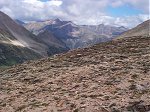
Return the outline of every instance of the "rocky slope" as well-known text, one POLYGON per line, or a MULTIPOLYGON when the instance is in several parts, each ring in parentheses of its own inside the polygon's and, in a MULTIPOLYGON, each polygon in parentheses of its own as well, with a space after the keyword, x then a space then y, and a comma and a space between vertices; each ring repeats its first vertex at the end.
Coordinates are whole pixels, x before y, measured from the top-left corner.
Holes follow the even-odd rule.
MULTIPOLYGON (((42 40, 45 44, 50 45, 57 48, 58 46, 58 48, 62 48, 67 49, 67 48, 66 44, 56 37, 54 36, 52 32, 47 30, 48 31, 46 31, 39 33, 37 37, 38 37, 38 39, 42 40)), ((69 49, 69 48, 68 47, 68 49, 69 49)))
POLYGON ((100 44, 94 45, 93 47, 81 49, 70 51, 65 54, 56 55, 52 57, 45 59, 34 61, 27 62, 23 64, 15 66, 0 73, 0 112, 46 112, 50 111, 57 112, 146 112, 150 111, 150 55, 150 37, 144 36, 134 36, 136 37, 123 38, 100 44))
POLYGON ((0 26, 1 32, 5 32, 1 35, 1 43, 7 43, 11 44, 16 45, 16 44, 13 44, 13 41, 15 41, 15 43, 17 43, 21 46, 28 47, 30 49, 31 49, 40 54, 43 55, 43 54, 46 55, 46 51, 42 50, 47 48, 46 47, 46 46, 41 43, 40 42, 37 38, 36 40, 36 36, 33 35, 23 27, 22 26, 18 24, 5 14, 2 12, 0 12, 0 26), (8 35, 5 35, 6 34, 8 35))
POLYGON ((127 31, 118 37, 119 38, 121 38, 133 36, 141 36, 145 35, 146 36, 150 35, 150 20, 148 20, 140 24, 136 27, 132 29, 127 31))
POLYGON ((121 34, 128 29, 124 28, 125 27, 116 27, 102 24, 100 25, 77 25, 70 21, 63 21, 59 19, 54 19, 56 20, 50 20, 38 22, 29 23, 24 25, 27 29, 37 35, 42 32, 42 33, 46 31, 51 31, 55 37, 63 42, 71 49, 85 47, 96 44, 97 43, 104 42, 110 40, 115 37, 121 34))
POLYGON ((26 60, 35 59, 62 52, 66 51, 69 49, 59 46, 54 46, 51 44, 45 44, 45 42, 40 39, 42 38, 38 38, 18 23, 17 23, 5 14, 2 12, 0 12, 0 66, 6 66, 14 64, 23 62, 26 60))

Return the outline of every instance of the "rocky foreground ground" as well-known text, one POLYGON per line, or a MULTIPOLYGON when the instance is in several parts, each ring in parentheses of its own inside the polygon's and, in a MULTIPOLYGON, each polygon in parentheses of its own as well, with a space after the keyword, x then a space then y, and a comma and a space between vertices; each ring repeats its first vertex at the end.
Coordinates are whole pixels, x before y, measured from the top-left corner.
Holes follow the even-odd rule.
POLYGON ((131 37, 129 38, 120 39, 105 43, 99 44, 89 48, 80 49, 45 59, 43 59, 36 61, 27 62, 23 64, 15 66, 6 70, 2 71, 0 74, 0 112, 146 112, 150 111, 150 37, 131 37))

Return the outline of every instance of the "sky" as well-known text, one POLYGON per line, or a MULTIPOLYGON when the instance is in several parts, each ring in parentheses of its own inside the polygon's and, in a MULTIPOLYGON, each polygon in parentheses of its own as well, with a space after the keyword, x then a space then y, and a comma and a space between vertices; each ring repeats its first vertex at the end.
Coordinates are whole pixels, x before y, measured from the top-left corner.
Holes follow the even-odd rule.
POLYGON ((149 0, 0 0, 0 11, 1 11, 7 14, 14 19, 18 19, 27 22, 33 21, 37 21, 60 18, 60 19, 65 20, 73 21, 75 23, 81 25, 91 25, 106 24, 111 25, 124 26, 130 28, 134 27, 140 23, 144 21, 149 19, 149 14, 150 10, 149 5, 150 5, 149 0))

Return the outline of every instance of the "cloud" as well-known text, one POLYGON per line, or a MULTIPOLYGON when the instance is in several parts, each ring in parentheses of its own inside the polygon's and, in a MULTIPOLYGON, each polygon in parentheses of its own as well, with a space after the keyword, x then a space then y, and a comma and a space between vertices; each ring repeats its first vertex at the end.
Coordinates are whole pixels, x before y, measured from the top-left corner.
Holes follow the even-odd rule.
POLYGON ((131 28, 134 26, 137 26, 138 24, 143 22, 144 21, 149 19, 149 15, 139 14, 140 15, 132 16, 127 16, 123 18, 119 18, 119 17, 115 19, 114 20, 114 25, 119 25, 131 28))
POLYGON ((145 13, 149 13, 149 0, 112 0, 111 6, 112 5, 114 7, 118 7, 122 6, 126 4, 131 6, 135 8, 144 12, 145 13))
POLYGON ((43 2, 36 0, 23 0, 22 3, 23 3, 27 4, 25 3, 29 4, 37 6, 41 6, 39 7, 43 8, 43 5, 47 4, 49 6, 60 6, 62 3, 62 1, 50 0, 52 1, 43 2), (35 4, 36 4, 37 5, 35 5, 35 4))
POLYGON ((47 19, 51 17, 58 16, 62 16, 60 15, 64 12, 62 12, 59 6, 62 4, 62 1, 57 1, 59 0, 55 1, 53 0, 45 2, 40 1, 36 0, 12 0, 14 1, 10 0, 3 0, 1 1, 0 2, 0 10, 4 12, 13 18, 15 18, 27 21, 36 20, 40 20, 47 19))
POLYGON ((42 0, 0 0, 0 10, 4 12, 13 18, 18 19, 25 21, 44 20, 48 19, 59 18, 65 20, 71 20, 76 23, 79 24, 101 24, 99 23, 114 24, 123 25, 128 27, 132 27, 139 23, 140 22, 145 20, 148 19, 147 16, 149 13, 149 6, 148 1, 150 0, 51 0, 43 2, 42 0), (106 9, 111 6, 114 7, 121 7, 124 5, 129 5, 142 11, 144 13, 140 15, 135 15, 128 17, 129 16, 121 17, 113 17, 107 14, 106 9))
MULTIPOLYGON (((95 24, 95 25, 99 23, 102 23, 107 25, 122 26, 129 28, 131 28, 137 26, 138 24, 143 22, 144 21, 149 19, 149 15, 143 14, 138 14, 140 15, 131 16, 119 17, 105 16, 101 16, 98 18, 91 17, 91 18, 87 20, 87 24, 91 24, 91 25, 95 24)), ((81 19, 80 23, 81 21, 81 24, 84 20, 85 22, 85 19, 81 19)))

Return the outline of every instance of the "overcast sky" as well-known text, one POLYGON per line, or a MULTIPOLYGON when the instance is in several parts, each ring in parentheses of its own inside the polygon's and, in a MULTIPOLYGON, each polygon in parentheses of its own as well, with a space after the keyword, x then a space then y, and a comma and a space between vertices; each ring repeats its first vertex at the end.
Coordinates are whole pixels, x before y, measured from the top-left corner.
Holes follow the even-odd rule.
POLYGON ((102 23, 114 25, 118 25, 128 27, 133 27, 142 22, 148 19, 149 19, 149 0, 0 0, 0 10, 4 12, 10 16, 15 19, 18 19, 24 21, 29 21, 46 20, 50 19, 59 18, 63 20, 70 20, 76 23, 77 24, 100 24, 102 23))

